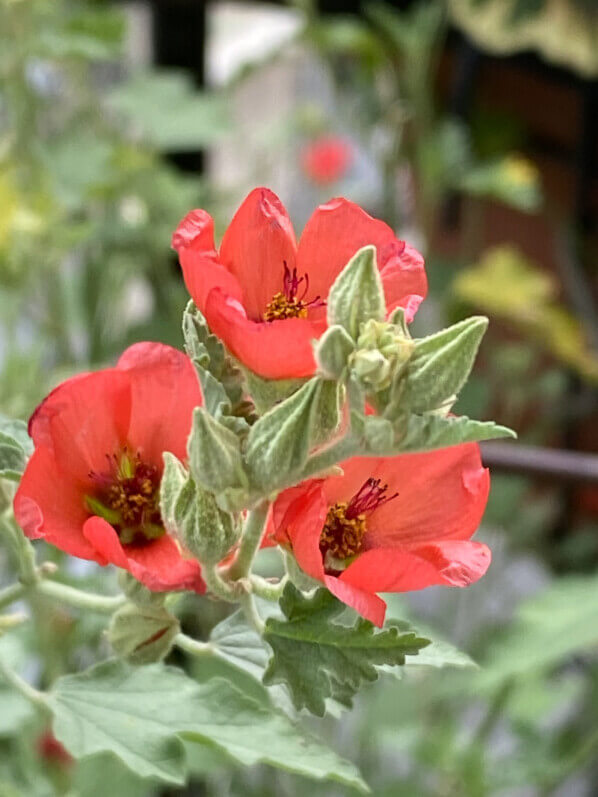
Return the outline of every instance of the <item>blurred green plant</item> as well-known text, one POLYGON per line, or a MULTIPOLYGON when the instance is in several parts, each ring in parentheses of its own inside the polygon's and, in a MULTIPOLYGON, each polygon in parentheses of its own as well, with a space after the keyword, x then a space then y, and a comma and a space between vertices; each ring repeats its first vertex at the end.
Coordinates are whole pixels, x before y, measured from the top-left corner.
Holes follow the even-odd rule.
POLYGON ((185 294, 168 250, 171 231, 187 209, 204 201, 209 187, 197 177, 181 175, 159 153, 200 148, 226 134, 228 123, 221 99, 197 92, 183 73, 155 70, 123 77, 124 17, 115 7, 91 2, 0 0, 0 284, 3 288, 0 320, 5 346, 0 352, 0 407, 11 414, 25 415, 55 379, 55 368, 63 375, 75 365, 107 361, 127 342, 146 337, 179 342, 178 321, 185 294))
POLYGON ((506 322, 534 340, 560 362, 572 369, 591 384, 598 384, 598 353, 591 348, 582 325, 574 315, 558 301, 559 286, 555 277, 532 262, 514 247, 505 245, 486 251, 477 265, 461 271, 454 281, 454 291, 457 297, 472 306, 506 322))

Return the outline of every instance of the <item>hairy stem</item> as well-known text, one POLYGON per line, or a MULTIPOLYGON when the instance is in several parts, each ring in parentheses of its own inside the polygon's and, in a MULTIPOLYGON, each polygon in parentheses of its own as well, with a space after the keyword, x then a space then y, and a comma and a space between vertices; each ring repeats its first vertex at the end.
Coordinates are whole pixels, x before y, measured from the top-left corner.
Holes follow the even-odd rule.
POLYGON ((259 576, 251 574, 249 578, 253 594, 270 601, 278 601, 282 594, 288 580, 288 574, 285 574, 281 579, 276 582, 269 581, 259 576))
POLYGON ((178 633, 174 640, 174 644, 182 650, 195 657, 202 657, 215 655, 217 652, 216 648, 210 643, 198 641, 190 637, 183 633, 178 633))
POLYGON ((111 596, 105 596, 86 592, 70 586, 54 581, 42 581, 37 584, 35 588, 37 592, 65 603, 76 608, 86 609, 102 613, 106 613, 110 614, 120 607, 127 601, 125 595, 111 596))
POLYGON ((263 501, 253 510, 249 512, 246 521, 237 556, 229 571, 229 575, 231 579, 236 580, 247 576, 250 570, 254 558, 260 546, 265 526, 270 505, 268 501, 263 501))
POLYGON ((44 694, 33 687, 28 683, 0 658, 0 675, 24 697, 37 707, 48 710, 48 706, 44 694))

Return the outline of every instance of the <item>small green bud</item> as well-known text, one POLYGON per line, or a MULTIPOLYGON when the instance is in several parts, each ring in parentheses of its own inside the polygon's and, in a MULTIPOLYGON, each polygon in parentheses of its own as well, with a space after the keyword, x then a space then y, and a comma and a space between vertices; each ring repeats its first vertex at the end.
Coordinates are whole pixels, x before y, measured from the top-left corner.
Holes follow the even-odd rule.
POLYGON ((167 593, 155 592, 150 590, 133 576, 125 570, 119 570, 118 579, 119 586, 129 601, 139 606, 152 605, 159 608, 164 602, 167 593))
POLYGON ((239 538, 241 529, 231 514, 220 509, 213 494, 196 485, 192 478, 188 477, 177 498, 174 510, 174 532, 184 547, 199 561, 208 565, 217 563, 224 557, 239 538))
POLYGON ((240 529, 230 513, 221 510, 218 506, 214 495, 200 487, 172 454, 166 451, 163 455, 165 466, 160 489, 160 504, 162 518, 167 528, 196 559, 207 564, 216 563, 222 559, 239 537, 240 529))
POLYGON ((398 326, 389 322, 381 322, 371 318, 362 327, 357 343, 357 350, 353 356, 351 365, 355 373, 363 384, 379 391, 388 387, 411 357, 414 349, 414 343, 402 325, 398 326))
POLYGON ((135 666, 153 663, 162 660, 171 650, 174 640, 180 630, 179 621, 162 606, 126 604, 113 615, 108 630, 108 638, 113 649, 117 655, 135 666))
POLYGON ((381 388, 389 384, 390 378, 391 365, 387 358, 379 351, 375 350, 362 349, 356 352, 352 363, 354 372, 361 381, 372 386, 381 388))
POLYGON ((342 326, 336 325, 327 329, 315 346, 315 355, 319 370, 324 376, 334 379, 340 379, 347 366, 349 357, 353 352, 356 344, 342 326))

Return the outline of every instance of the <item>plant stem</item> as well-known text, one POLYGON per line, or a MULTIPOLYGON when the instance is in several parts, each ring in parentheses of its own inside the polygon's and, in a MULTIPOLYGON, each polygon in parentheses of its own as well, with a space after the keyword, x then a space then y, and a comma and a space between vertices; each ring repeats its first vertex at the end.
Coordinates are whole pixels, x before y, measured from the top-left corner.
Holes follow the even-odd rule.
POLYGON ((246 593, 245 585, 238 583, 237 584, 224 580, 220 574, 217 565, 204 565, 202 567, 202 576, 210 592, 216 596, 226 601, 234 603, 238 602, 242 594, 246 593))
POLYGON ((35 589, 39 592, 76 608, 86 609, 103 613, 112 613, 126 602, 126 598, 124 595, 112 596, 105 596, 86 592, 70 586, 53 581, 41 581, 36 585, 35 589))
POLYGON ((23 597, 26 593, 28 588, 24 585, 19 583, 15 583, 0 591, 0 610, 23 597))
POLYGON ((210 643, 197 641, 183 633, 178 633, 174 640, 174 644, 182 650, 195 657, 202 657, 216 655, 218 650, 210 643))
POLYGON ((265 624, 257 609, 253 594, 245 594, 241 600, 241 607, 247 620, 257 633, 261 636, 264 632, 265 624))
POLYGON ((259 576, 251 574, 249 578, 253 594, 270 601, 278 601, 283 592, 289 578, 287 573, 277 582, 273 583, 259 576))
POLYGON ((237 556, 229 571, 231 579, 236 580, 245 577, 249 572, 254 558, 260 546, 270 505, 268 501, 263 501, 253 510, 249 512, 246 521, 237 556))
POLYGON ((44 695, 28 683, 5 663, 1 658, 0 660, 0 673, 5 680, 17 690, 20 694, 37 707, 48 710, 48 706, 44 695))

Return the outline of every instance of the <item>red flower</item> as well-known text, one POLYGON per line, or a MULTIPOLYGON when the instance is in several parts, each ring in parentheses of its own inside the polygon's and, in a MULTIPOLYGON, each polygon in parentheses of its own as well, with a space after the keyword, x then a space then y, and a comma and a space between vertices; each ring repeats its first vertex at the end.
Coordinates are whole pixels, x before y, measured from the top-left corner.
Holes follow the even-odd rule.
POLYGON ((386 605, 375 593, 418 590, 433 585, 466 586, 480 578, 488 568, 491 555, 486 545, 470 540, 483 515, 489 490, 489 473, 482 467, 478 445, 465 444, 432 452, 408 454, 390 458, 354 458, 342 463, 343 475, 322 480, 311 480, 282 493, 275 502, 272 517, 273 534, 276 541, 290 547, 299 565, 308 575, 322 582, 335 596, 380 627, 384 621, 386 605))
POLYGON ((172 244, 179 254, 187 288, 213 331, 245 366, 264 377, 273 379, 311 376, 316 368, 311 343, 327 329, 325 299, 334 280, 357 250, 370 243, 376 246, 388 313, 398 306, 406 307, 408 320, 412 319, 427 290, 423 259, 416 250, 398 239, 384 222, 374 219, 356 205, 341 197, 317 208, 308 222, 298 245, 287 213, 277 196, 267 189, 259 187, 249 194, 235 215, 224 235, 219 252, 215 250, 213 219, 203 210, 192 210, 183 220, 174 234, 172 244))
POLYGON ((14 501, 15 517, 28 538, 41 538, 72 555, 106 565, 110 563, 123 568, 152 590, 191 589, 201 593, 205 590, 198 563, 185 557, 172 537, 166 533, 161 520, 158 502, 163 450, 185 459, 193 408, 202 402, 194 367, 183 353, 159 343, 138 343, 125 351, 115 368, 79 375, 61 384, 36 408, 28 427, 36 448, 27 466, 14 501))
POLYGON ((352 148, 347 141, 340 137, 334 136, 323 136, 307 144, 301 152, 301 164, 306 176, 318 184, 324 185, 338 181, 344 176, 351 163, 353 156, 352 148))

